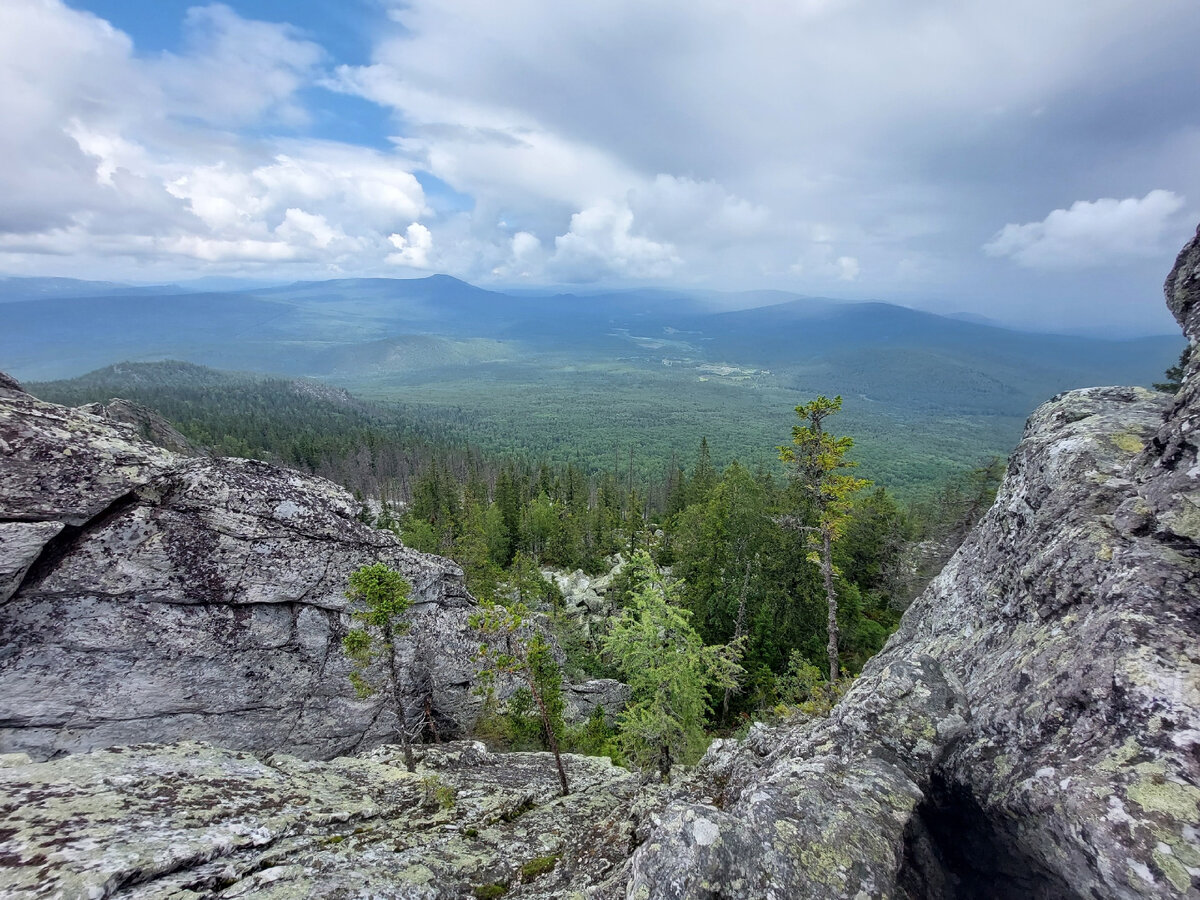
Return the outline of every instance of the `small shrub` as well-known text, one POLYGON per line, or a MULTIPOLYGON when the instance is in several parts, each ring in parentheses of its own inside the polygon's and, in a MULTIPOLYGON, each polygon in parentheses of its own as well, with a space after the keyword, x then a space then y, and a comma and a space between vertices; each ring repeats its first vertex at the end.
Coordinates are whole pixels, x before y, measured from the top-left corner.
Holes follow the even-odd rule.
POLYGON ((444 810, 452 809, 456 801, 456 791, 452 786, 444 784, 437 774, 429 774, 422 777, 422 783, 424 790, 424 805, 437 807, 444 810))
POLYGON ((480 885, 474 888, 473 893, 478 900, 494 900, 501 897, 507 893, 507 886, 501 883, 489 883, 491 884, 480 885))

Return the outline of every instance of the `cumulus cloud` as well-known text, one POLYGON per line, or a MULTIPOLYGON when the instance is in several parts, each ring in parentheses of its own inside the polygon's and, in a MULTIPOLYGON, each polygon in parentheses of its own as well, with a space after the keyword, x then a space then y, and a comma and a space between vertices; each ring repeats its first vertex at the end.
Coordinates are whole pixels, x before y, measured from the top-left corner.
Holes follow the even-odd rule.
POLYGON ((582 210, 571 217, 569 231, 555 238, 555 252, 547 266, 564 281, 585 282, 601 280, 605 275, 637 279, 655 279, 668 277, 675 272, 681 261, 672 245, 655 241, 634 232, 634 214, 629 208, 605 203, 582 210))
POLYGON ((407 228, 404 234, 392 233, 387 240, 398 251, 388 255, 386 261, 390 264, 419 269, 428 269, 430 265, 430 253, 433 248, 433 238, 429 229, 418 223, 412 223, 407 228))
MULTIPOLYGON (((307 265, 312 273, 379 269, 397 249, 387 239, 399 227, 433 215, 411 167, 390 153, 328 141, 239 135, 232 126, 298 124, 306 118, 297 93, 314 80, 323 51, 289 26, 246 20, 223 4, 193 8, 186 15, 184 49, 178 54, 138 55, 128 37, 99 18, 52 0, 13 0, 0 6, 0 85, 0 145, 0 266, 11 271, 56 271, 37 257, 88 261, 92 275, 171 274, 212 264, 233 271, 307 265)), ((399 252, 413 265, 424 265, 429 253, 423 237, 409 228, 416 241, 399 252)))
POLYGON ((1184 209, 1185 199, 1168 190, 1152 190, 1142 198, 1110 199, 1074 202, 1069 209, 1055 209, 1039 222, 1006 225, 983 248, 990 256, 1009 257, 1026 267, 1052 269, 1118 265, 1129 259, 1160 257, 1171 249, 1179 223, 1178 214, 1184 209))

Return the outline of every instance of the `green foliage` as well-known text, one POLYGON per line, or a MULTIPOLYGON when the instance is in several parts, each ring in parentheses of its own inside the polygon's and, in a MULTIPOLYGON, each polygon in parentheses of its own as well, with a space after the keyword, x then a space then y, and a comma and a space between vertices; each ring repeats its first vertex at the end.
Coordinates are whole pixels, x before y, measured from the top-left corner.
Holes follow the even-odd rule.
POLYGON ((351 572, 346 596, 351 602, 351 619, 355 624, 342 639, 342 649, 354 666, 348 677, 358 699, 365 699, 377 693, 385 692, 396 716, 401 742, 404 747, 406 765, 411 772, 414 767, 404 711, 401 707, 394 661, 396 637, 407 632, 409 626, 404 617, 411 605, 410 595, 411 587, 402 574, 381 563, 376 563, 351 572), (382 656, 387 663, 384 672, 374 676, 375 682, 368 674, 369 667, 377 656, 382 656))
POLYGON ((625 765, 625 758, 621 751, 617 729, 610 725, 604 707, 596 706, 587 720, 581 725, 568 731, 566 745, 569 751, 582 755, 601 756, 609 758, 615 765, 625 765))
POLYGON ((438 553, 440 546, 440 539, 433 525, 426 521, 410 516, 405 516, 400 528, 400 538, 405 545, 420 551, 430 553, 438 553))
POLYGON ((797 705, 810 700, 822 686, 824 676, 820 669, 811 663, 798 651, 793 650, 790 655, 788 669, 778 680, 778 691, 780 701, 786 704, 797 705))
POLYGON ((557 853, 534 858, 523 864, 520 871, 522 883, 527 883, 552 870, 563 854, 557 853))
POLYGON ((529 614, 524 604, 515 601, 509 608, 490 600, 482 600, 479 611, 470 617, 469 624, 484 636, 477 655, 481 664, 479 689, 490 702, 497 679, 503 675, 515 676, 523 679, 541 724, 546 745, 554 755, 564 797, 569 792, 568 783, 558 747, 566 729, 563 720, 565 701, 562 694, 562 677, 550 646, 538 631, 524 626, 529 614))
POLYGON ((367 699, 376 693, 376 690, 367 680, 360 671, 352 671, 348 676, 356 695, 357 699, 362 700, 367 699))
POLYGON ((379 689, 367 681, 364 671, 378 652, 376 642, 384 643, 384 652, 392 652, 394 636, 404 633, 408 626, 401 620, 411 604, 409 597, 411 587, 401 574, 380 563, 360 568, 351 574, 346 595, 354 605, 350 617, 361 626, 352 628, 342 639, 343 650, 356 667, 350 676, 357 695, 362 699, 379 689))
MULTIPOLYGON (((828 533, 833 540, 839 539, 850 516, 853 495, 868 484, 867 480, 854 477, 843 471, 858 465, 845 457, 855 443, 850 436, 834 436, 823 428, 824 419, 842 409, 842 397, 820 397, 794 409, 802 423, 792 427, 792 446, 780 447, 780 460, 790 468, 794 482, 816 517, 816 524, 821 534, 828 533)), ((820 550, 814 541, 814 554, 820 550)), ((816 558, 810 556, 810 561, 817 562, 816 558)))
MULTIPOLYGON (((350 587, 345 596, 354 603, 362 603, 351 613, 354 619, 368 626, 383 629, 388 628, 397 629, 401 627, 399 620, 412 604, 409 598, 411 587, 402 574, 391 569, 385 563, 376 563, 361 568, 350 575, 349 582, 350 587)), ((369 647, 370 636, 365 638, 369 647)))
POLYGON ((844 458, 854 442, 849 436, 834 436, 823 428, 824 420, 842 409, 842 398, 819 397, 794 409, 802 424, 793 426, 793 447, 780 447, 780 459, 791 468, 792 482, 802 502, 797 513, 789 517, 791 525, 806 534, 809 548, 808 561, 820 567, 827 606, 827 660, 829 681, 836 682, 840 674, 838 600, 835 578, 841 574, 833 559, 833 545, 841 539, 852 510, 854 494, 870 483, 842 471, 858 465, 844 458))
POLYGON ((1191 349, 1190 345, 1181 352, 1178 363, 1171 366, 1166 369, 1164 382, 1156 382, 1152 387, 1161 392, 1176 394, 1181 388, 1191 354, 1191 349))
POLYGON ((457 797, 457 791, 453 786, 445 784, 437 773, 430 773, 422 776, 423 800, 424 805, 447 810, 452 809, 455 805, 457 797))
POLYGON ((604 651, 615 660, 632 692, 631 703, 618 718, 621 748, 628 759, 640 768, 656 768, 664 777, 675 762, 694 762, 706 747, 705 718, 711 707, 709 688, 733 687, 743 671, 737 661, 741 651, 739 646, 706 646, 690 623, 690 613, 675 602, 674 589, 666 584, 647 553, 640 551, 631 560, 634 588, 629 604, 611 628, 604 642, 604 651))
POLYGON ((473 896, 479 900, 496 900, 506 894, 508 890, 507 885, 497 882, 476 886, 473 890, 473 896))

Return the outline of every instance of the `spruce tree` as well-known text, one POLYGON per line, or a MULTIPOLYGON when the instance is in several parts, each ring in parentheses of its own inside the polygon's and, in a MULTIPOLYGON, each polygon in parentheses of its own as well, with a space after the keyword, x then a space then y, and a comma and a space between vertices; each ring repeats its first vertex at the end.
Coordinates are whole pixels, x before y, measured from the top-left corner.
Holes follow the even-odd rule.
POLYGON ((808 560, 820 567, 827 604, 827 653, 830 682, 836 682, 839 676, 837 595, 834 578, 838 573, 833 562, 833 544, 841 537, 851 510, 853 495, 869 483, 844 472, 858 464, 845 459, 845 454, 853 445, 853 439, 847 436, 837 437, 824 430, 823 420, 841 410, 842 398, 819 397, 794 409, 802 424, 793 426, 793 446, 780 447, 780 459, 792 468, 792 474, 806 505, 800 516, 784 517, 786 523, 802 529, 808 536, 808 560))

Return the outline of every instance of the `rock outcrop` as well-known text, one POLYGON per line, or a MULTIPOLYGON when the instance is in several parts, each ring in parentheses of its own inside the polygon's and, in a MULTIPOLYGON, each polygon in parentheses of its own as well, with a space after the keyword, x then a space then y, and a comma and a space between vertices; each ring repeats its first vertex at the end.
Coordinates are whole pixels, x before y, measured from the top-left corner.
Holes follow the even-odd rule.
MULTIPOLYGON (((309 895, 401 897, 774 898, 1196 898, 1200 890, 1200 362, 1193 351, 1183 387, 1174 399, 1135 388, 1097 388, 1060 395, 1033 413, 993 508, 902 620, 900 628, 828 718, 751 729, 744 741, 716 741, 699 767, 665 787, 643 786, 601 761, 567 758, 576 793, 555 801, 554 770, 545 755, 493 758, 472 744, 424 750, 424 770, 411 777, 394 764, 394 747, 324 763, 267 755, 260 758, 193 744, 100 751, 40 764, 12 757, 0 771, 0 890, 72 895, 275 897, 309 895)), ((168 677, 148 683, 178 704, 204 693, 227 701, 248 747, 264 740, 261 721, 283 722, 270 747, 295 746, 314 755, 377 735, 378 721, 324 733, 304 703, 345 724, 344 674, 308 664, 303 702, 266 712, 253 706, 253 688, 309 651, 301 636, 331 633, 342 608, 333 552, 385 556, 411 571, 426 608, 453 611, 460 598, 451 564, 375 543, 386 538, 354 527, 331 487, 249 463, 189 459, 104 441, 93 418, 50 408, 0 384, 3 447, 17 476, 0 501, 42 480, 52 499, 6 521, 4 579, 18 586, 0 613, 6 631, 0 678, 6 741, 20 735, 41 754, 81 746, 69 723, 86 720, 107 739, 123 735, 116 711, 133 703, 105 662, 122 654, 125 677, 155 679, 160 670, 201 679, 192 696, 168 677), (81 469, 71 453, 35 460, 21 429, 42 428, 70 448, 74 426, 92 434, 81 469), (192 659, 178 658, 188 615, 201 616, 213 640, 192 659), (90 664, 106 674, 94 716, 71 692, 90 664), (271 550, 256 560, 252 533, 271 550)), ((1167 279, 1168 302, 1194 348, 1200 340, 1200 233, 1167 279)), ((190 734, 206 734, 201 716, 188 723, 190 734)))
POLYGON ((130 426, 136 435, 160 447, 185 456, 203 456, 208 455, 202 448, 198 447, 177 430, 162 416, 150 409, 135 402, 115 397, 106 403, 89 403, 79 408, 83 411, 90 413, 118 426, 130 426))
POLYGON ((397 649, 406 692, 433 697, 430 713, 441 737, 451 737, 473 722, 478 700, 471 692, 478 642, 466 622, 474 605, 453 562, 403 548, 391 535, 361 525, 348 493, 326 481, 248 460, 186 458, 146 442, 134 428, 91 413, 42 403, 6 381, 0 401, 0 752, 22 750, 41 758, 108 745, 203 738, 234 749, 268 750, 324 758, 377 744, 394 734, 394 716, 381 700, 356 701, 338 642, 348 623, 346 584, 351 571, 379 560, 402 571, 413 585, 413 628, 397 649))
MULTIPOLYGON (((1185 897, 1200 894, 1200 481, 1195 428, 1199 415, 1195 355, 1185 384, 1175 400, 1135 388, 1096 388, 1057 396, 1032 415, 992 510, 905 616, 900 627, 827 721, 759 731, 741 745, 714 745, 694 781, 657 818, 632 860, 629 897, 666 898, 738 897, 1083 898, 1185 897)), ((1199 238, 1185 249, 1167 285, 1168 299, 1194 348, 1200 336, 1199 238)))
POLYGON ((622 864, 633 826, 623 814, 638 789, 638 779, 603 758, 566 757, 573 793, 561 798, 550 754, 520 753, 496 757, 477 744, 463 742, 418 748, 416 774, 406 772, 397 747, 382 747, 358 757, 315 762, 278 754, 263 758, 189 742, 94 751, 42 764, 0 759, 0 894, 6 897, 243 898, 369 897, 373 898, 562 897, 557 885, 566 873, 598 882, 622 864))

